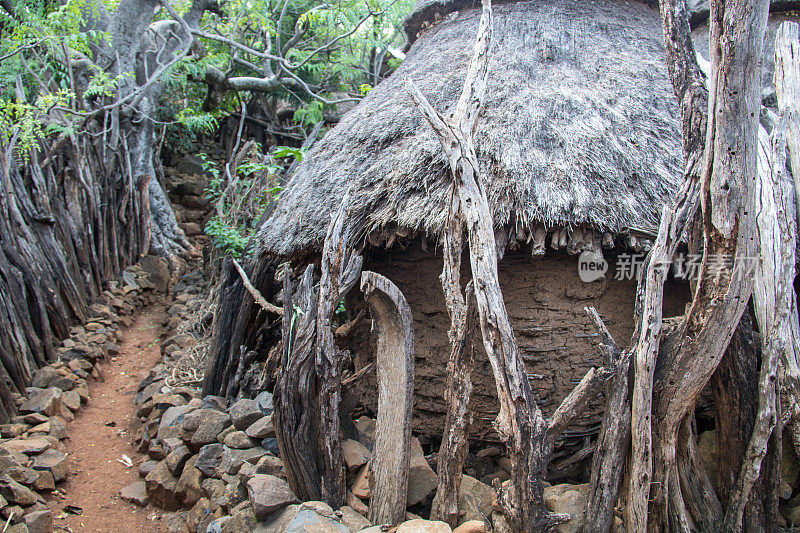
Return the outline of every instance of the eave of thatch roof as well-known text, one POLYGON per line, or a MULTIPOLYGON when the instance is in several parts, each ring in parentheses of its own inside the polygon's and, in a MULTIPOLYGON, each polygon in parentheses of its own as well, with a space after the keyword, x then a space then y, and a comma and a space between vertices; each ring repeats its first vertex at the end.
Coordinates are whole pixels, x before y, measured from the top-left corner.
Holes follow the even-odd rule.
MULTIPOLYGON (((585 225, 618 233, 630 228, 655 229, 662 205, 671 198, 680 178, 681 150, 677 108, 664 65, 659 13, 643 3, 620 0, 536 0, 497 5, 489 84, 475 139, 496 225, 585 225)), ((313 148, 287 185, 272 216, 259 228, 256 251, 287 255, 322 244, 329 219, 348 187, 353 184, 352 219, 358 222, 360 235, 392 224, 432 236, 439 235, 445 219, 450 180, 439 143, 400 84, 405 77, 412 79, 438 110, 446 112, 458 98, 481 12, 476 9, 461 9, 429 29, 411 48, 399 70, 379 85, 313 148)))

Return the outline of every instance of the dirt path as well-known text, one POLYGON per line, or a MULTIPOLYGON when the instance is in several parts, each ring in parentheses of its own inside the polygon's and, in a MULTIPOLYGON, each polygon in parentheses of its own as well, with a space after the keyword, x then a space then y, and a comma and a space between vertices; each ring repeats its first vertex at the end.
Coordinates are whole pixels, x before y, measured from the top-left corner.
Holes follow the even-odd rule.
POLYGON ((119 344, 119 354, 98 365, 100 380, 90 380, 91 401, 80 410, 75 420, 68 424, 67 450, 73 472, 59 489, 65 494, 65 498, 56 497, 48 503, 54 514, 54 526, 69 531, 93 533, 140 533, 157 531, 160 512, 150 507, 143 509, 119 499, 120 488, 140 480, 138 466, 144 458, 131 444, 127 429, 134 407, 132 399, 142 378, 160 359, 159 336, 164 313, 160 306, 153 306, 139 313, 119 344), (59 518, 65 505, 74 505, 83 509, 83 514, 59 518), (133 460, 133 467, 129 468, 118 461, 125 454, 133 460))

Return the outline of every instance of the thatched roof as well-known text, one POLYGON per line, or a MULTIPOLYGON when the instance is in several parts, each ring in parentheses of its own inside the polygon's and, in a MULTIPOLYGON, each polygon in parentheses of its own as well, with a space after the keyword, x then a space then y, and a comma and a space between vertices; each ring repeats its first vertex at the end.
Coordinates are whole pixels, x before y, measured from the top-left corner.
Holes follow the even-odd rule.
MULTIPOLYGON (((476 142, 496 225, 515 224, 519 227, 587 225, 599 230, 617 233, 632 229, 655 230, 663 203, 672 198, 681 176, 681 150, 677 108, 664 63, 659 13, 644 3, 621 0, 534 0, 496 5, 490 77, 483 114, 478 121, 476 142)), ((378 86, 313 148, 287 185, 274 212, 258 231, 256 255, 265 252, 286 255, 321 246, 329 220, 349 185, 353 183, 353 217, 362 236, 375 229, 394 225, 430 236, 439 235, 445 218, 450 179, 438 141, 401 85, 404 78, 411 78, 437 109, 445 112, 457 102, 477 29, 480 9, 463 7, 423 32, 398 70, 378 86)))

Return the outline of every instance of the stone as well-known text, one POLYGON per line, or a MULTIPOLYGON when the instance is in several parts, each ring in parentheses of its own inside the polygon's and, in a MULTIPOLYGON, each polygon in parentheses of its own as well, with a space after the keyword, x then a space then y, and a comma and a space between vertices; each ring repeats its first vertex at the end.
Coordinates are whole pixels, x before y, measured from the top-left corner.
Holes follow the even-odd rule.
POLYGON ((9 438, 18 437, 25 433, 30 428, 29 424, 23 423, 13 423, 11 424, 6 424, 0 425, 0 435, 3 438, 9 438))
POLYGON ((203 480, 202 486, 204 493, 210 500, 214 501, 223 496, 224 496, 225 488, 226 485, 224 481, 214 478, 207 478, 203 480))
POLYGON ((30 533, 53 533, 53 519, 52 512, 48 509, 28 512, 23 518, 24 523, 30 533))
POLYGON ((177 481, 170 471, 165 462, 161 461, 156 466, 145 478, 147 493, 152 503, 158 507, 167 510, 177 510, 180 506, 175 493, 176 489, 177 481))
POLYGON ((212 506, 211 502, 208 498, 202 497, 195 504, 187 514, 187 526, 190 531, 199 531, 198 526, 204 519, 213 514, 212 506))
POLYGON ((371 478, 370 464, 366 463, 357 473, 351 487, 351 492, 357 497, 366 500, 370 498, 371 494, 370 484, 371 478))
POLYGON ((289 505, 271 516, 256 527, 253 533, 285 533, 291 523, 300 511, 300 505, 289 505))
POLYGON ((368 448, 356 440, 347 439, 342 442, 342 449, 343 459, 349 472, 355 472, 362 466, 368 462, 371 458, 371 453, 368 448))
POLYGON ((180 426, 184 421, 186 413, 187 414, 194 410, 193 406, 186 404, 184 405, 175 405, 167 407, 162 416, 159 425, 159 432, 164 428, 180 426))
POLYGON ((260 440, 267 438, 275 438, 275 433, 274 426, 271 415, 269 416, 262 417, 249 426, 245 431, 245 434, 251 438, 260 440))
POLYGON ((346 505, 340 508, 341 515, 340 519, 341 523, 352 531, 359 531, 372 525, 365 517, 350 506, 346 505))
POLYGON ((274 409, 273 400, 273 394, 267 391, 263 391, 257 395, 254 400, 259 406, 264 416, 271 415, 274 409))
POLYGON ((139 475, 142 477, 146 477, 155 467, 158 463, 158 461, 152 460, 146 460, 140 464, 139 469, 139 475))
POLYGON ((557 533, 580 533, 583 529, 585 515, 586 497, 580 492, 576 490, 568 490, 561 495, 556 501, 553 512, 558 513, 565 513, 571 515, 572 518, 568 521, 557 525, 554 530, 557 533))
POLYGON ((261 457, 256 464, 255 474, 265 474, 274 475, 280 477, 284 477, 284 467, 281 458, 270 455, 266 455, 261 457))
MULTIPOLYGON (((225 530, 225 525, 232 520, 232 516, 226 516, 228 515, 216 518, 207 525, 204 531, 206 533, 222 533, 227 530, 225 530)), ((243 529, 238 531, 244 531, 243 529)))
POLYGON ((195 467, 196 459, 196 455, 187 461, 180 476, 176 485, 176 496, 185 506, 190 507, 196 504, 203 495, 202 485, 203 475, 201 471, 195 467))
POLYGON ((329 518, 334 518, 334 512, 331 506, 325 502, 321 501, 307 501, 300 504, 300 511, 306 510, 310 510, 321 516, 329 518))
POLYGON ((44 389, 50 386, 51 382, 59 376, 56 369, 52 365, 47 365, 35 371, 32 376, 30 386, 44 389))
POLYGON ((166 293, 169 289, 170 277, 169 265, 166 259, 160 256, 148 255, 139 260, 142 270, 156 290, 162 293, 166 293))
POLYGON ((32 467, 34 470, 49 471, 53 476, 56 482, 64 480, 67 476, 69 472, 67 461, 67 455, 59 450, 53 449, 49 449, 41 454, 34 457, 32 467))
POLYGON ((24 485, 31 486, 37 481, 40 476, 40 473, 30 468, 19 466, 14 466, 5 470, 4 474, 8 475, 13 480, 24 485))
POLYGON ((61 403, 65 405, 67 409, 74 412, 81 408, 81 396, 77 389, 75 390, 68 391, 61 395, 61 403))
POLYGON ((20 414, 35 413, 40 413, 49 416, 59 413, 61 409, 61 398, 63 394, 61 389, 50 387, 51 388, 41 389, 29 388, 28 399, 20 405, 19 410, 20 414))
POLYGON ((230 407, 229 412, 234 426, 239 430, 244 430, 264 416, 257 401, 249 399, 240 399, 230 407))
POLYGON ((217 442, 225 444, 224 443, 227 436, 227 435, 236 431, 237 431, 235 427, 231 425, 221 432, 217 437, 217 442))
POLYGON ((395 533, 451 533, 451 528, 447 523, 439 521, 432 521, 421 519, 417 519, 404 522, 399 525, 395 531, 395 533))
POLYGON ((61 418, 57 416, 52 416, 49 422, 49 430, 48 432, 49 436, 53 437, 60 440, 66 438, 67 434, 67 426, 65 421, 61 418))
POLYGON ((187 237, 191 237, 199 235, 203 233, 202 229, 198 223, 194 222, 187 222, 185 223, 180 223, 179 226, 184 232, 187 237))
POLYGON ((351 533, 347 527, 331 518, 323 516, 310 509, 304 509, 303 505, 295 517, 290 523, 286 529, 286 533, 351 533))
MULTIPOLYGON (((190 443, 196 450, 204 445, 216 442, 219 434, 227 428, 231 424, 229 414, 218 411, 209 409, 199 409, 184 415, 183 431, 191 431, 191 436, 190 443)), ((185 435, 183 440, 187 440, 185 435)))
POLYGON ((239 470, 243 463, 257 464, 260 458, 267 455, 267 451, 260 447, 256 447, 242 450, 227 447, 223 445, 222 459, 218 468, 218 474, 236 474, 239 470))
POLYGON ((460 515, 459 525, 471 521, 480 521, 490 528, 491 524, 489 518, 492 512, 492 502, 496 492, 489 486, 470 476, 463 475, 459 490, 458 506, 460 515))
POLYGON ((407 498, 407 505, 411 506, 421 502, 437 487, 438 482, 436 474, 428 463, 425 457, 420 443, 418 439, 415 437, 411 439, 408 481, 407 498))
POLYGON ((248 502, 239 505, 231 511, 231 520, 224 525, 221 530, 221 533, 233 533, 250 532, 256 529, 258 523, 252 507, 248 502))
POLYGON ((291 504, 298 503, 298 499, 291 490, 287 482, 277 477, 264 474, 257 474, 250 479, 247 483, 248 494, 254 510, 257 519, 262 521, 275 512, 291 504))
POLYGON ((187 533, 188 531, 186 525, 188 512, 176 512, 174 513, 168 513, 163 516, 161 522, 161 531, 164 533, 187 533))
POLYGON ((6 533, 30 533, 26 525, 22 522, 21 522, 9 527, 6 531, 6 533))
POLYGON ((702 460, 711 483, 717 493, 719 493, 718 481, 718 456, 716 430, 702 432, 698 437, 697 450, 702 460))
POLYGON ((46 416, 40 413, 30 413, 22 417, 26 424, 34 425, 38 425, 49 421, 49 417, 46 416))
POLYGON ((490 529, 483 520, 471 520, 463 523, 454 529, 452 533, 490 533, 490 529))
POLYGON ((227 401, 224 397, 212 395, 207 395, 201 399, 201 408, 206 409, 210 409, 218 411, 225 411, 226 409, 227 401))
POLYGON ((246 449, 256 447, 257 443, 247 436, 244 431, 233 431, 224 437, 224 445, 234 449, 246 449))
POLYGON ((226 484, 223 496, 225 504, 228 508, 232 508, 243 502, 248 501, 249 495, 249 490, 246 481, 240 476, 229 476, 229 482, 226 484))
POLYGON ((276 438, 266 438, 261 441, 261 446, 272 454, 277 456, 280 455, 280 451, 278 442, 276 438))
POLYGON ((348 491, 346 495, 346 504, 350 507, 357 511, 361 515, 366 517, 368 513, 368 508, 366 504, 360 499, 354 495, 351 491, 348 491))
POLYGON ((51 472, 47 471, 40 471, 38 477, 31 487, 38 492, 51 491, 55 489, 55 480, 51 472))
POLYGON ((122 500, 135 504, 141 507, 147 506, 149 502, 146 486, 146 482, 142 481, 138 481, 121 489, 119 493, 122 500))
POLYGON ((19 437, 0 443, 0 448, 2 448, 13 454, 23 454, 31 456, 43 453, 51 447, 51 442, 42 436, 25 438, 19 437))
POLYGON ((196 467, 205 475, 209 477, 219 477, 217 470, 222 460, 224 448, 222 444, 216 443, 203 446, 200 450, 197 457, 196 467))
POLYGON ((187 462, 192 456, 192 454, 186 445, 182 444, 170 452, 164 460, 172 474, 177 477, 181 475, 187 462))
POLYGON ((7 474, 0 477, 0 495, 9 502, 18 504, 24 507, 29 507, 41 499, 37 494, 26 487, 10 478, 7 474))

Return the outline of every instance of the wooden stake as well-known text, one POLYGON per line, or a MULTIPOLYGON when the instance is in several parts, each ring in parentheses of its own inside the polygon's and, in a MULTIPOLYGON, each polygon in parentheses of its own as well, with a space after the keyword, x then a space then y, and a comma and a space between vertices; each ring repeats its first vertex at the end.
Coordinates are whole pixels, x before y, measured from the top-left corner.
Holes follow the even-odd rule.
POLYGON ((386 278, 373 272, 364 271, 361 278, 361 288, 364 293, 373 321, 373 331, 377 337, 376 371, 379 391, 375 441, 371 464, 373 478, 375 482, 369 505, 369 521, 374 524, 397 524, 405 520, 410 453, 411 423, 413 407, 414 348, 412 315, 406 300, 398 288, 386 278))

